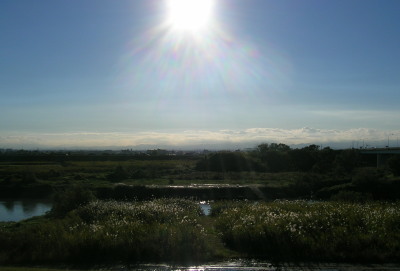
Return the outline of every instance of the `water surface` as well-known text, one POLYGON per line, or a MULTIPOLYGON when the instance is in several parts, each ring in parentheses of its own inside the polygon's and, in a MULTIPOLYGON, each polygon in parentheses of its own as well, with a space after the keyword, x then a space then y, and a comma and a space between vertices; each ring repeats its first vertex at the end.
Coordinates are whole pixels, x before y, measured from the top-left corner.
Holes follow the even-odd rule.
POLYGON ((199 204, 200 207, 204 215, 208 216, 209 214, 210 216, 211 211, 211 207, 210 203, 205 201, 201 201, 199 204))
POLYGON ((48 211, 50 211, 52 204, 50 200, 36 200, 32 199, 14 200, 0 200, 0 221, 19 221, 30 218, 36 216, 44 215, 48 211))

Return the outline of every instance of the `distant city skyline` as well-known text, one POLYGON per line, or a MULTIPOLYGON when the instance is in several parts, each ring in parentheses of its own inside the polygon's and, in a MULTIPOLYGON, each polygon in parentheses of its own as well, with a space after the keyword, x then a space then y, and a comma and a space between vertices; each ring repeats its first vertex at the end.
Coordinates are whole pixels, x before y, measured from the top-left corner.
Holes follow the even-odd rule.
POLYGON ((193 148, 218 149, 251 147, 261 143, 282 143, 290 145, 313 144, 343 148, 361 144, 379 147, 397 146, 400 135, 400 49, 400 1, 352 0, 345 1, 291 0, 274 1, 264 0, 209 0, 210 7, 196 6, 199 21, 185 21, 197 16, 187 16, 192 11, 175 0, 178 10, 171 12, 172 0, 119 0, 51 1, 5 0, 0 2, 0 148, 126 148, 144 147, 176 149, 193 148))

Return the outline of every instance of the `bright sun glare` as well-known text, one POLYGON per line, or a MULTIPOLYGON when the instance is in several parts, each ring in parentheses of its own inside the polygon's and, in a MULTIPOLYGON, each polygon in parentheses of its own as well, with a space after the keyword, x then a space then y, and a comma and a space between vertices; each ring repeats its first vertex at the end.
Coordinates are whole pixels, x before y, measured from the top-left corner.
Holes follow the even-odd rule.
POLYGON ((197 32, 206 28, 209 24, 214 4, 214 0, 167 0, 168 18, 168 22, 169 26, 175 30, 193 32, 197 32))

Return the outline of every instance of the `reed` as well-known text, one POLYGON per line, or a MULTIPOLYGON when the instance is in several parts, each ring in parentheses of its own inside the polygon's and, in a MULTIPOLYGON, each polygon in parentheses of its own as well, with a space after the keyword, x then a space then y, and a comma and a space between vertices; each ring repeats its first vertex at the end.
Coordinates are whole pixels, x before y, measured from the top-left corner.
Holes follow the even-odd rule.
POLYGON ((231 248, 251 257, 282 261, 322 261, 351 262, 398 262, 400 258, 400 204, 376 202, 367 204, 363 204, 332 202, 325 202, 311 203, 304 201, 279 201, 270 203, 240 203, 234 202, 230 209, 227 203, 217 203, 214 208, 219 211, 216 215, 216 226, 221 235, 224 242, 231 248))
POLYGON ((0 263, 12 264, 39 263, 91 263, 124 262, 128 263, 147 262, 168 262, 193 263, 208 260, 213 250, 207 243, 208 237, 204 227, 198 222, 202 212, 197 204, 189 200, 171 199, 160 199, 152 201, 138 202, 94 201, 71 212, 62 219, 49 219, 36 223, 15 224, 0 228, 0 263))

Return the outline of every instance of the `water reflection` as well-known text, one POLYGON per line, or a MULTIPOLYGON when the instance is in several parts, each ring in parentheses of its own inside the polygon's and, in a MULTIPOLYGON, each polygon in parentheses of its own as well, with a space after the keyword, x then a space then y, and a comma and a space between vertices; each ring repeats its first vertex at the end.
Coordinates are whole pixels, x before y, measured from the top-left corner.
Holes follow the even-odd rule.
POLYGON ((210 216, 211 210, 211 206, 209 202, 205 201, 201 201, 199 204, 202 211, 204 215, 208 216, 209 214, 210 216))
POLYGON ((30 217, 42 215, 51 209, 52 205, 51 200, 0 200, 0 221, 18 221, 30 218, 30 217))

